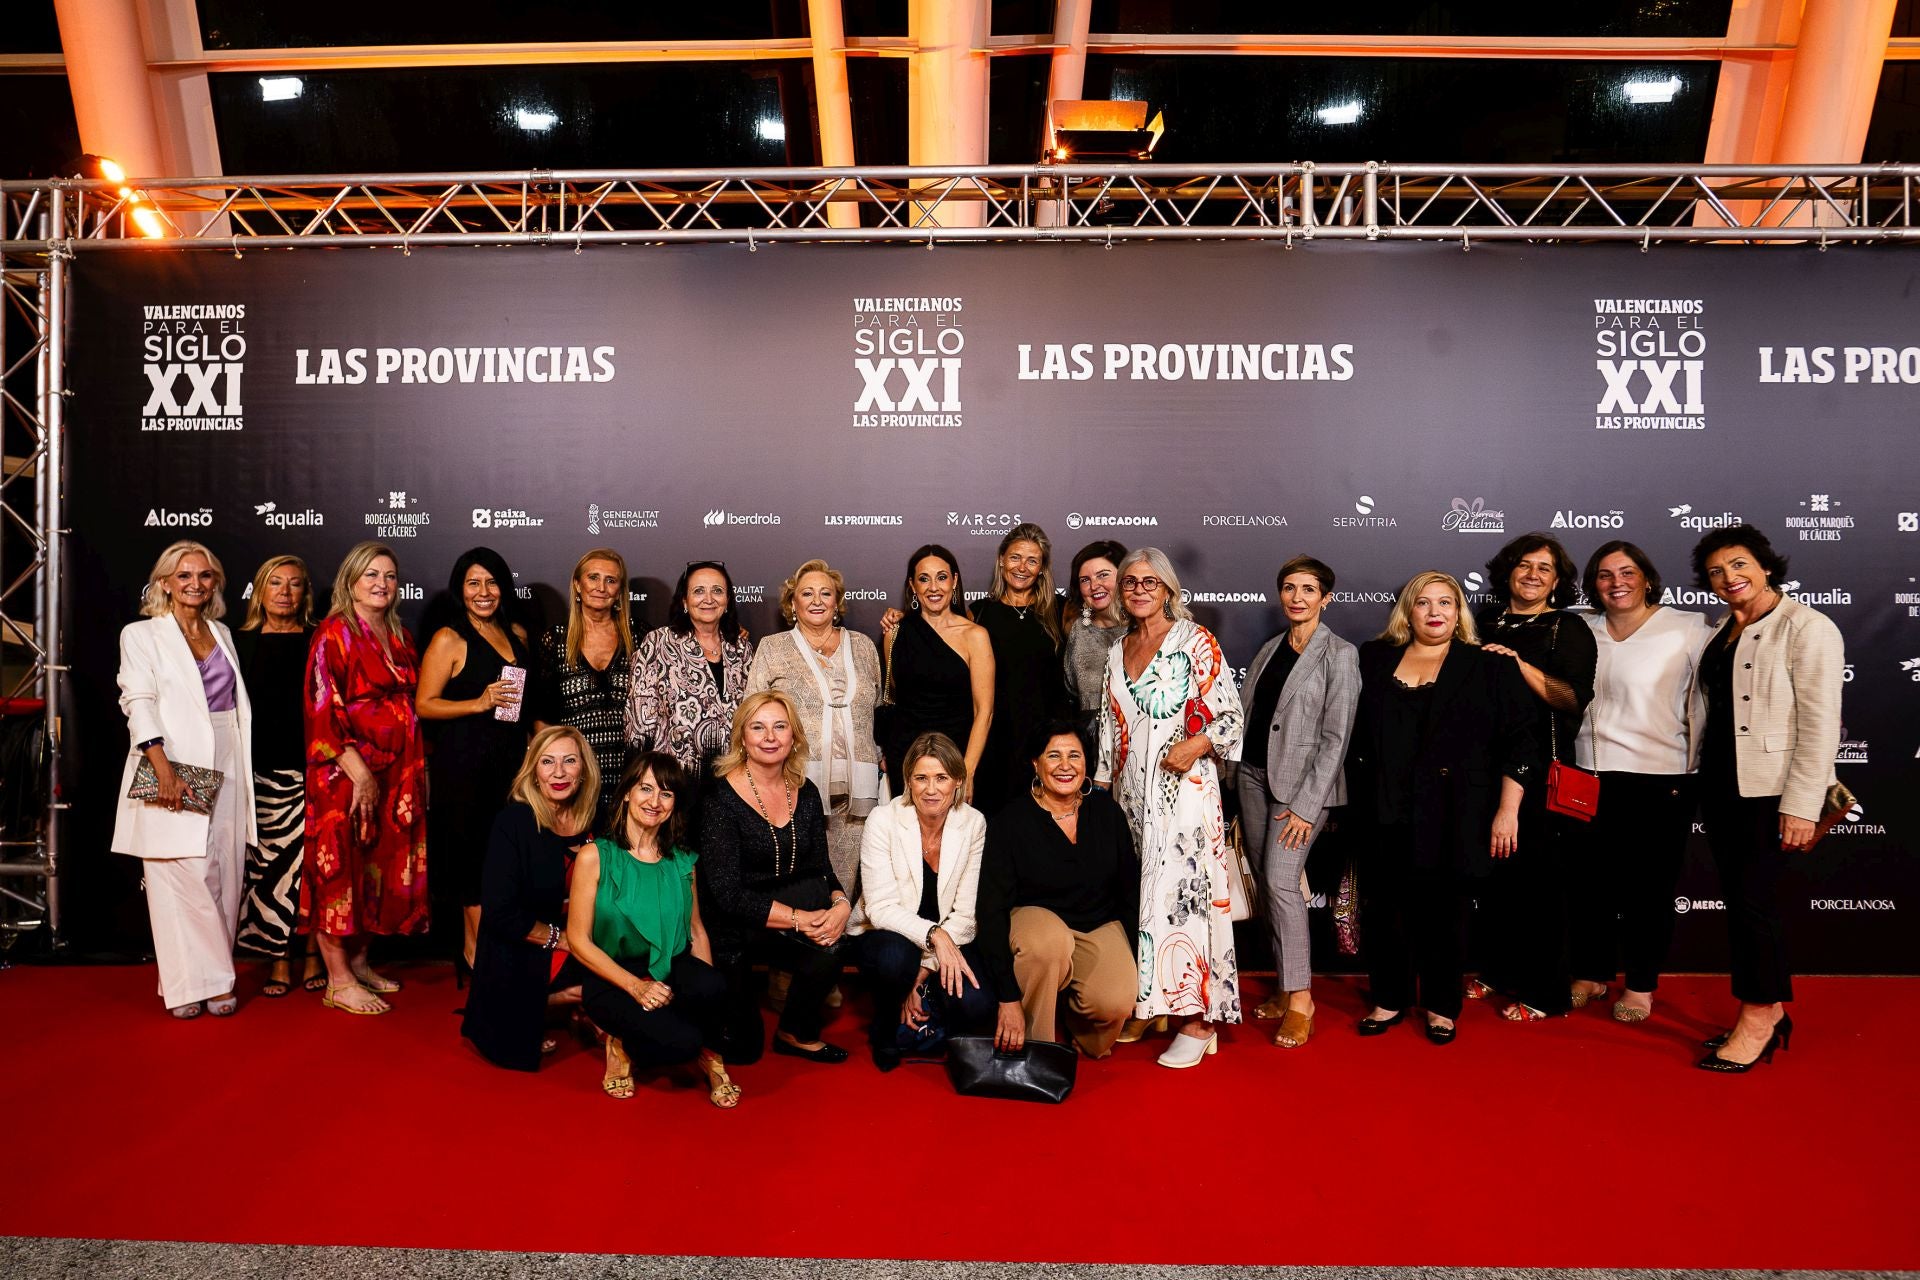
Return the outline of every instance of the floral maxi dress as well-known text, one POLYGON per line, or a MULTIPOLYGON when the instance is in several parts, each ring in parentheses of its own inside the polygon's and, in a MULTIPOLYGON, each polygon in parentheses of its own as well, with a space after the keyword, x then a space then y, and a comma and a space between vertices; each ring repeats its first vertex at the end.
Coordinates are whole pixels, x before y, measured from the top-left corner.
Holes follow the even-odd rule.
POLYGON ((1140 979, 1134 1017, 1201 1017, 1211 1021, 1240 1022, 1241 1008, 1232 926, 1229 918, 1228 857, 1216 755, 1226 759, 1236 752, 1245 726, 1238 693, 1215 636, 1189 619, 1174 622, 1153 659, 1136 680, 1127 680, 1122 644, 1112 646, 1107 661, 1107 706, 1101 721, 1101 776, 1110 778, 1114 796, 1129 818, 1142 858, 1137 955, 1140 979), (1160 767, 1170 747, 1201 732, 1211 740, 1215 753, 1201 757, 1183 777, 1160 767))

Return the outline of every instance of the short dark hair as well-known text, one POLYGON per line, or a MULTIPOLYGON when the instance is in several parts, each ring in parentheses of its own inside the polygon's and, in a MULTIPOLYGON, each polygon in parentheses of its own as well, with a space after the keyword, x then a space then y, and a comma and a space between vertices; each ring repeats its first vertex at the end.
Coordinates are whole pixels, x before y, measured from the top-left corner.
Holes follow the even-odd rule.
POLYGON ((1323 593, 1331 595, 1336 581, 1334 571, 1322 561, 1307 555, 1296 555, 1281 565, 1276 575, 1276 593, 1281 590, 1286 578, 1297 573, 1306 573, 1316 578, 1323 593))
POLYGON ((1556 582, 1549 599, 1551 608, 1565 608, 1575 601, 1578 588, 1577 569, 1571 558, 1557 539, 1543 532, 1533 531, 1514 538, 1499 550, 1486 564, 1488 594, 1497 605, 1504 607, 1510 599, 1510 581, 1513 571, 1523 557, 1543 549, 1549 551, 1554 561, 1556 582))
POLYGON ((1115 540, 1098 540, 1084 546, 1073 556, 1066 584, 1066 599, 1069 610, 1078 610, 1083 604, 1078 585, 1078 579, 1082 569, 1088 561, 1098 558, 1110 561, 1117 570, 1126 553, 1126 548, 1115 540))
POLYGON ((926 544, 915 550, 907 560, 903 589, 902 608, 914 607, 915 594, 912 583, 915 567, 926 558, 939 558, 947 564, 954 580, 950 610, 961 618, 969 618, 961 571, 956 558, 950 550, 938 544, 926 544))
POLYGON ((1063 716, 1054 716, 1036 723, 1028 733, 1025 743, 1025 758, 1030 761, 1041 756, 1053 738, 1070 734, 1079 740, 1088 759, 1088 773, 1092 772, 1095 747, 1089 740, 1085 726, 1078 720, 1063 716))
POLYGON ((1745 547, 1768 574, 1769 584, 1777 587, 1788 573, 1788 559, 1775 551, 1766 535, 1750 524, 1741 524, 1710 530, 1696 543, 1691 555, 1691 563, 1696 583, 1701 589, 1712 590, 1706 571, 1706 561, 1713 554, 1732 547, 1745 547))
POLYGON ((686 601, 691 575, 696 571, 709 570, 718 572, 724 579, 727 595, 727 607, 717 625, 725 643, 738 642, 741 631, 731 576, 724 563, 716 560, 703 560, 689 563, 676 582, 669 610, 667 625, 675 632, 683 635, 692 633, 693 627, 686 601))
POLYGON ((622 772, 614 800, 609 830, 603 833, 610 842, 623 849, 629 849, 625 812, 627 797, 650 771, 658 788, 674 795, 674 806, 668 821, 663 853, 683 844, 688 817, 694 798, 688 775, 673 755, 662 752, 641 752, 630 759, 622 772))
POLYGON ((1625 554, 1635 565, 1646 583, 1646 598, 1648 603, 1657 603, 1662 589, 1662 579, 1647 553, 1631 542, 1617 539, 1602 544, 1589 557, 1581 577, 1581 588, 1590 605, 1597 610, 1602 609, 1597 597, 1597 572, 1602 561, 1615 553, 1625 554))

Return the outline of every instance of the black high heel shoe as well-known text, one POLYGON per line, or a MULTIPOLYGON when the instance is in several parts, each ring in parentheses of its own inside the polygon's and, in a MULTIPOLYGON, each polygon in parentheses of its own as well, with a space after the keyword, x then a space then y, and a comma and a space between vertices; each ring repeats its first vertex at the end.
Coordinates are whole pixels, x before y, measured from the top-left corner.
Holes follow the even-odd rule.
MULTIPOLYGON (((1793 1028, 1790 1016, 1784 1014, 1775 1025, 1771 1035, 1756 1058, 1748 1062, 1738 1062, 1720 1057, 1717 1052, 1711 1053, 1696 1064, 1700 1069, 1729 1074, 1744 1074, 1760 1063, 1770 1063, 1776 1048, 1783 1050, 1788 1049, 1793 1028)), ((1721 1037, 1722 1048, 1727 1037, 1721 1037)))
POLYGON ((1384 1034, 1387 1030, 1403 1021, 1407 1011, 1403 1009, 1387 1019, 1362 1018, 1357 1025, 1358 1035, 1371 1037, 1384 1034))
POLYGON ((456 982, 456 990, 462 990, 470 985, 472 978, 472 965, 462 956, 456 956, 454 963, 456 982))

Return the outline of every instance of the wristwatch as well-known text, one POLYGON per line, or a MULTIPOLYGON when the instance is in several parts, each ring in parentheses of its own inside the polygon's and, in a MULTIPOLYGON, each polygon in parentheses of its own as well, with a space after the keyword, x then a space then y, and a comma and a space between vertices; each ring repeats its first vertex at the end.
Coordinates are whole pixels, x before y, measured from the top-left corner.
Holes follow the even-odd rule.
POLYGON ((927 932, 924 944, 925 949, 931 951, 933 948, 933 935, 937 932, 941 930, 942 926, 938 924, 934 924, 927 932))

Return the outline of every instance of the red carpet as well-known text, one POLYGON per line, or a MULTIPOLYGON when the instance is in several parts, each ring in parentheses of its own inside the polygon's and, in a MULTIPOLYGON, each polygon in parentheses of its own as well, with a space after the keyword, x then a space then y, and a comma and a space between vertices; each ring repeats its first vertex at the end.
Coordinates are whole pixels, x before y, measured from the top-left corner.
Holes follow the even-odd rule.
MULTIPOLYGON (((459 1039, 450 969, 416 966, 387 1018, 349 1018, 299 991, 279 1002, 249 998, 236 1018, 178 1023, 162 1015, 150 968, 17 968, 0 975, 1 1065, 8 1096, 0 1235, 679 1254, 1135 1262, 1880 1269, 1920 1267, 1920 1234, 1909 1204, 1920 1123, 1909 1097, 1920 1050, 1920 979, 1803 979, 1793 1050, 1742 1078, 1693 1071, 1698 1041, 1730 1007, 1723 979, 1670 979, 1654 1021, 1639 1029, 1613 1024, 1602 1009, 1524 1027, 1497 1023, 1492 1009, 1469 1004, 1456 1045, 1435 1049, 1409 1023, 1372 1042, 1355 1037, 1356 983, 1324 981, 1319 1035, 1304 1051, 1271 1049, 1259 1023, 1229 1033, 1219 1055, 1191 1072, 1157 1069, 1151 1042, 1082 1067, 1077 1094, 1061 1108, 958 1099, 931 1065, 878 1075, 863 1056, 835 1069, 775 1057, 735 1073, 747 1095, 738 1113, 719 1113, 690 1085, 657 1081, 623 1103, 601 1094, 599 1060, 568 1043, 537 1077, 490 1068, 459 1039)), ((828 1036, 855 1047, 854 1018, 843 1014, 828 1036)))

